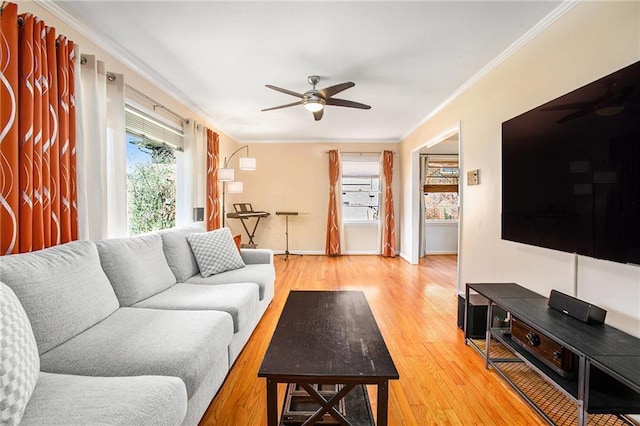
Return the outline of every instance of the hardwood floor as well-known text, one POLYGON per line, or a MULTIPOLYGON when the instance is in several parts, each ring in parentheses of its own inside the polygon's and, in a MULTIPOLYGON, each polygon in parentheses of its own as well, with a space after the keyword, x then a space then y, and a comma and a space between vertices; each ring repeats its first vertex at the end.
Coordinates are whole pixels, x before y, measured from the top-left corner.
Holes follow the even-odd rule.
MULTIPOLYGON (((411 265, 399 258, 391 259, 378 256, 345 256, 332 258, 323 256, 292 256, 286 261, 280 256, 276 257, 276 296, 201 421, 201 425, 266 425, 266 381, 256 376, 289 290, 362 290, 366 296, 400 375, 400 380, 390 382, 389 401, 389 425, 540 425, 545 424, 493 370, 485 370, 483 360, 470 346, 465 346, 462 331, 457 328, 456 256, 428 256, 418 265, 411 265)), ((282 384, 279 392, 281 408, 284 388, 282 384)), ((375 399, 375 387, 370 387, 369 394, 375 399)), ((375 400, 372 404, 375 413, 375 400)))

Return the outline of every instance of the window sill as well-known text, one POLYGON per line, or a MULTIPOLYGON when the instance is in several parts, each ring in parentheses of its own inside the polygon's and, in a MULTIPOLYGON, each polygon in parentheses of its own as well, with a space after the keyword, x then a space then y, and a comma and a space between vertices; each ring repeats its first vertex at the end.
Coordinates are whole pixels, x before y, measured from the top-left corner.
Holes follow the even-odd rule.
POLYGON ((457 219, 455 220, 441 220, 443 219, 438 220, 426 219, 425 222, 428 225, 449 225, 454 226, 452 225, 457 225, 459 221, 457 219))

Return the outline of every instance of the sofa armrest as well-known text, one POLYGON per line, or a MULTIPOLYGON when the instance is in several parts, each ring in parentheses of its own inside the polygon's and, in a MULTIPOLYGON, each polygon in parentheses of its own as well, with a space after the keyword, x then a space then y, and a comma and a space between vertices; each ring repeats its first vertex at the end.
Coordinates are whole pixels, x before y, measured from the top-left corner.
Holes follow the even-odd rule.
POLYGON ((269 249, 241 249, 240 252, 242 258, 245 264, 273 264, 273 251, 269 249))

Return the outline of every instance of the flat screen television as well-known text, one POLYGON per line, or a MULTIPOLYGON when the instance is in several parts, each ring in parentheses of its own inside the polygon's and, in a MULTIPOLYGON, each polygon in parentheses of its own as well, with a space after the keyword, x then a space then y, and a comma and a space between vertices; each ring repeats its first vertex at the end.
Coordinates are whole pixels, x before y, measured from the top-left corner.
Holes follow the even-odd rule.
POLYGON ((640 61, 502 123, 502 239, 612 261, 640 265, 640 61))

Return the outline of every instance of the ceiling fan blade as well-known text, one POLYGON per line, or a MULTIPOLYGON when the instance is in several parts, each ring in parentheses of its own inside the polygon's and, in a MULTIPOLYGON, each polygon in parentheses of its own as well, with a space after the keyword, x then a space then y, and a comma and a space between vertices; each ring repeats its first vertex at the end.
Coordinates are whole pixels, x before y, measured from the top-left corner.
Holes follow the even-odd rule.
POLYGON ((572 109, 579 109, 590 108, 596 103, 592 101, 587 102, 581 102, 564 104, 541 108, 540 111, 554 111, 572 109))
POLYGON ((591 109, 584 109, 572 113, 562 118, 557 121, 558 124, 563 124, 593 112, 593 110, 591 109))
POLYGON ((355 86, 355 83, 351 82, 342 83, 322 89, 319 89, 318 92, 326 99, 345 90, 355 86))
POLYGON ((303 98, 304 95, 296 92, 291 91, 286 89, 271 85, 266 85, 266 87, 276 91, 300 98, 303 98))
POLYGON ((313 113, 315 121, 320 121, 323 116, 324 108, 320 110, 313 113))
POLYGON ((328 98, 330 99, 326 99, 326 105, 330 105, 337 106, 354 108, 363 109, 371 109, 371 106, 364 104, 352 101, 334 98, 328 98))
POLYGON ((278 106, 264 109, 261 110, 262 112, 267 111, 284 108, 294 106, 301 105, 302 103, 302 101, 297 101, 299 102, 296 102, 288 104, 278 106))
POLYGON ((624 110, 627 112, 631 114, 640 116, 640 102, 628 102, 624 104, 624 110))

